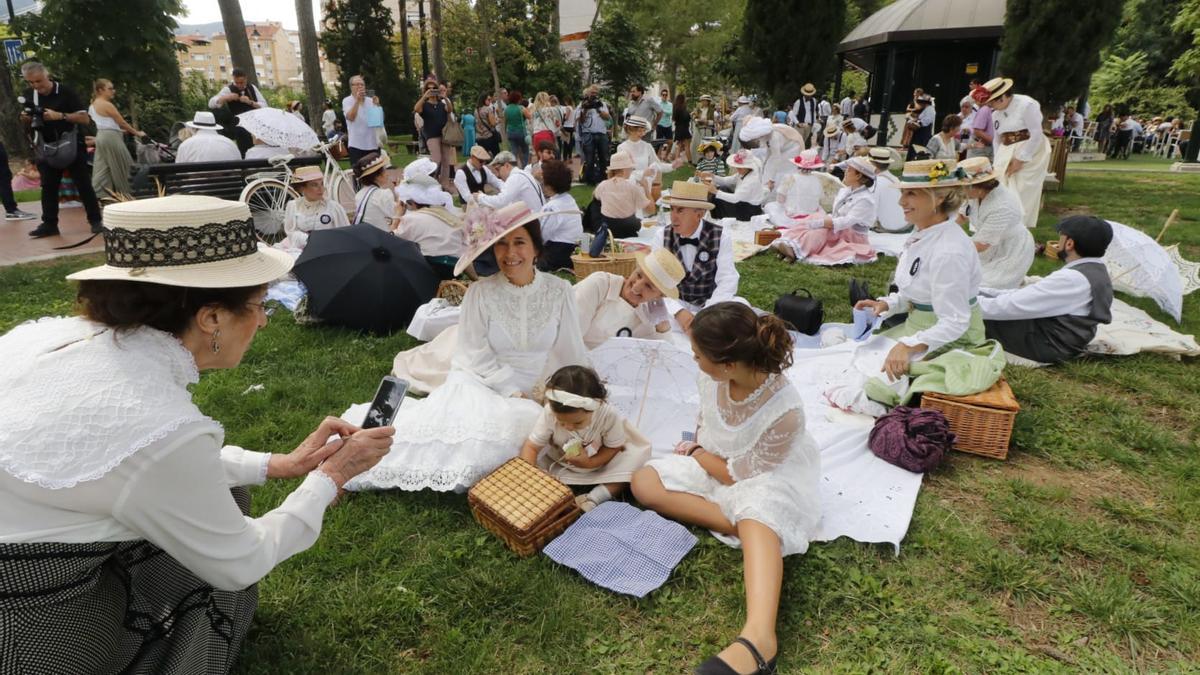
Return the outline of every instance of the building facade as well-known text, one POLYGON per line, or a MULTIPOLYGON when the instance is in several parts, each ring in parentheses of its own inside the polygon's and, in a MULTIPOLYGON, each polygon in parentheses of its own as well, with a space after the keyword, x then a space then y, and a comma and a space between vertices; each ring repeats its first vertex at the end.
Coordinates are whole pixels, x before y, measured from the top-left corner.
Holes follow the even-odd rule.
MULTIPOLYGON (((247 24, 246 28, 259 85, 268 88, 284 87, 301 88, 303 84, 299 35, 298 31, 287 31, 277 21, 263 24, 247 24)), ((196 34, 176 36, 176 40, 183 48, 177 52, 181 74, 186 75, 190 72, 198 72, 208 79, 225 83, 231 79, 233 67, 226 35, 218 33, 211 36, 196 34)), ((337 82, 337 68, 319 51, 323 82, 328 86, 337 82)))

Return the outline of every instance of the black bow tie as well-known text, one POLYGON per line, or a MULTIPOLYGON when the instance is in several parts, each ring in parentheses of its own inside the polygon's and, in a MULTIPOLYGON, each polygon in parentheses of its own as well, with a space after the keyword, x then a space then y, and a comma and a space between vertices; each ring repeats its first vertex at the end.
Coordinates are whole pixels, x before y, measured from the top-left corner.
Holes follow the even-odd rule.
POLYGON ((691 238, 681 237, 679 241, 680 241, 680 246, 690 245, 694 246, 698 248, 700 246, 700 242, 698 238, 691 238))

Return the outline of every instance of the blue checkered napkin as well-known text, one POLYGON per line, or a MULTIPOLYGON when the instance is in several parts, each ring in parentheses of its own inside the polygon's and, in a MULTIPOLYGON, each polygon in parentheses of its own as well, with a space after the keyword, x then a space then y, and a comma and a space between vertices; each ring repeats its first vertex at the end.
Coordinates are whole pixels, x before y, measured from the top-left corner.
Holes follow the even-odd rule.
POLYGON ((543 552, 555 562, 577 570, 583 577, 604 588, 641 598, 664 584, 672 571, 697 542, 697 538, 683 526, 649 511, 644 511, 623 502, 609 501, 584 514, 561 535, 544 547, 543 552))

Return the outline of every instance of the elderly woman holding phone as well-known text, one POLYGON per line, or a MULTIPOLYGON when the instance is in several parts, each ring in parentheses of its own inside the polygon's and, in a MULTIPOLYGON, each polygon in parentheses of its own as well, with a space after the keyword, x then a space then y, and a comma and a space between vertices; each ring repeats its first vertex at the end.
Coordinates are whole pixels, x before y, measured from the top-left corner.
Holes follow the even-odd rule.
POLYGON ((47 318, 20 326, 0 337, 0 358, 8 365, 0 375, 0 615, 3 672, 101 672, 224 673, 233 665, 257 605, 256 583, 282 561, 312 546, 320 532, 324 513, 346 481, 375 465, 388 452, 393 428, 366 429, 329 417, 289 454, 260 453, 225 444, 222 426, 198 410, 188 389, 202 370, 236 368, 267 317, 263 305, 267 283, 289 272, 291 257, 258 243, 247 205, 204 196, 174 196, 111 205, 104 213, 107 264, 69 275, 78 284, 79 317, 47 318), (305 478, 280 506, 258 518, 248 517, 248 486, 279 478, 305 478))

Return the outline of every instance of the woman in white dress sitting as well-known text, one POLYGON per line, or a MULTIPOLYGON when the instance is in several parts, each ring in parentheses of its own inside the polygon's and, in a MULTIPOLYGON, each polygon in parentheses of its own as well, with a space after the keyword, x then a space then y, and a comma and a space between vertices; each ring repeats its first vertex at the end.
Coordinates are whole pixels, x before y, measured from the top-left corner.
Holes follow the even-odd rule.
POLYGON ((691 326, 692 348, 702 374, 699 383, 701 405, 695 442, 680 442, 674 455, 652 460, 634 475, 631 488, 640 503, 668 517, 707 528, 724 542, 743 548, 747 619, 735 642, 699 667, 696 673, 773 673, 777 649, 776 624, 783 572, 782 556, 805 552, 820 520, 820 451, 806 430, 801 396, 783 373, 791 364, 793 344, 784 323, 772 315, 757 316, 751 308, 740 303, 722 302, 698 312, 691 326))
POLYGON ((990 160, 985 157, 974 157, 961 161, 958 166, 965 172, 966 195, 968 199, 965 215, 960 213, 957 218, 958 225, 969 225, 974 245, 979 254, 982 271, 981 287, 1005 289, 1019 288, 1035 257, 1035 242, 1030 232, 1024 225, 1021 200, 1014 192, 1000 184, 994 174, 990 160))
POLYGON ((791 160, 799 171, 783 177, 776 191, 776 198, 764 206, 764 211, 774 225, 781 227, 795 225, 794 219, 807 216, 821 210, 821 204, 825 183, 813 173, 825 167, 825 163, 819 158, 819 149, 813 148, 802 152, 791 160))
POLYGON ((664 175, 682 166, 684 159, 678 158, 672 163, 662 162, 659 158, 652 144, 644 140, 644 136, 649 132, 651 124, 649 120, 637 115, 631 115, 624 121, 625 140, 618 145, 617 152, 626 152, 632 159, 635 167, 629 179, 635 183, 649 185, 652 198, 656 199, 661 192, 664 175))
POLYGON ((850 263, 864 264, 876 260, 876 252, 868 238, 868 231, 876 222, 877 208, 874 181, 877 170, 873 163, 862 157, 853 157, 845 162, 845 186, 838 194, 830 215, 818 214, 793 222, 797 224, 772 243, 772 248, 785 258, 792 261, 804 261, 812 264, 831 265, 850 263))
MULTIPOLYGON (((587 349, 594 349, 612 337, 657 338, 670 331, 669 319, 663 297, 678 298, 677 284, 686 276, 682 265, 676 257, 663 248, 637 258, 637 268, 627 277, 605 272, 593 272, 573 287, 583 341, 587 349)), ((446 381, 457 344, 460 326, 454 324, 428 343, 399 353, 394 359, 393 374, 410 382, 413 392, 431 393, 446 381)))
POLYGON ((303 249, 311 232, 317 230, 349 226, 349 222, 345 209, 334 200, 326 198, 322 170, 316 166, 302 166, 296 170, 292 177, 292 185, 300 194, 300 198, 289 201, 285 209, 283 224, 284 240, 278 243, 276 247, 295 252, 303 249))
POLYGON ((457 342, 447 382, 423 400, 409 401, 400 410, 393 425, 406 430, 393 444, 389 459, 346 485, 350 490, 398 488, 405 490, 464 491, 518 452, 541 412, 534 388, 562 365, 588 365, 570 284, 550 274, 538 272, 534 264, 542 248, 538 215, 521 202, 495 210, 479 206, 468 211, 465 224, 469 250, 460 258, 454 271, 460 274, 479 254, 492 249, 501 271, 472 284, 464 297, 457 342))
POLYGON ((387 172, 392 167, 389 156, 385 153, 373 152, 360 158, 353 167, 354 175, 360 186, 355 198, 355 213, 352 224, 366 223, 385 231, 391 231, 397 218, 396 209, 396 199, 392 192, 393 184, 387 172))
POLYGON ((727 217, 733 217, 740 221, 749 221, 752 217, 763 213, 762 205, 765 195, 765 190, 761 177, 761 163, 749 150, 742 149, 729 156, 726 161, 729 167, 734 170, 734 175, 723 177, 706 174, 700 175, 714 199, 715 206, 710 217, 715 220, 727 217))

